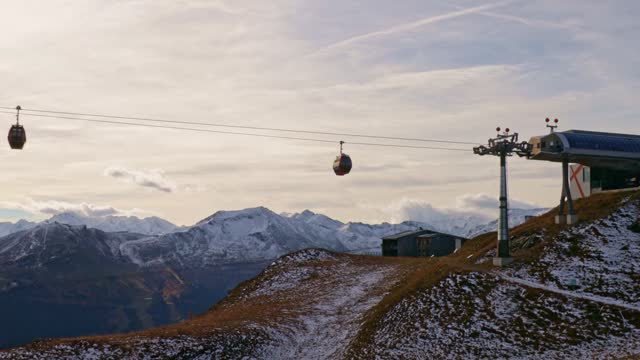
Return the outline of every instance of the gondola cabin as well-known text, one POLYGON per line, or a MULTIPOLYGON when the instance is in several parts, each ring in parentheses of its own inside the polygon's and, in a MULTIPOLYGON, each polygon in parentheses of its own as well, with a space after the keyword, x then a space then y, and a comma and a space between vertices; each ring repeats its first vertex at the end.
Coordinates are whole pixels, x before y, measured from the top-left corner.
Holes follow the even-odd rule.
POLYGON ((341 176, 348 174, 351 171, 352 167, 352 162, 350 157, 346 154, 339 154, 341 155, 337 156, 334 162, 333 167, 334 171, 336 175, 341 176))
POLYGON ((22 125, 15 124, 11 126, 8 135, 8 141, 11 148, 18 150, 23 149, 24 145, 26 142, 26 131, 22 125))

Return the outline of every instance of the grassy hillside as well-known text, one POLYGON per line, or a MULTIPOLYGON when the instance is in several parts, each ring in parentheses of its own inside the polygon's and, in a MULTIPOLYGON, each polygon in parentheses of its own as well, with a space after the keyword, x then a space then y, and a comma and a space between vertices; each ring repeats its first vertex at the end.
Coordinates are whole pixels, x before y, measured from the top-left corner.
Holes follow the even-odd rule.
POLYGON ((512 230, 512 252, 517 262, 504 269, 492 268, 490 259, 495 251, 495 233, 482 235, 468 242, 455 255, 439 258, 387 258, 336 254, 321 250, 305 250, 282 257, 257 277, 238 286, 227 298, 204 313, 179 324, 131 334, 46 341, 0 353, 0 358, 46 358, 57 357, 138 358, 144 356, 163 358, 241 358, 245 356, 261 358, 453 358, 586 358, 634 358, 640 351, 640 192, 598 194, 575 204, 582 220, 575 226, 554 225, 555 209, 512 230))

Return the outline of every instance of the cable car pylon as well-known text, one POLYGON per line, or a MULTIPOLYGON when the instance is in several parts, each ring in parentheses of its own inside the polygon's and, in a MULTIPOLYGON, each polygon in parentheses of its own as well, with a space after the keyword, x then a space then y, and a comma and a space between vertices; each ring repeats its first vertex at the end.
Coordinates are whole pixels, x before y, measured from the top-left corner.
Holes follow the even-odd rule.
POLYGON ((8 133, 8 141, 11 148, 15 150, 19 150, 23 149, 24 145, 26 142, 26 131, 23 126, 19 122, 19 118, 21 106, 16 106, 16 124, 12 125, 8 133))
POLYGON ((508 127, 501 135, 501 127, 495 128, 498 133, 497 137, 489 139, 487 146, 483 145, 473 148, 474 154, 482 156, 487 155, 500 156, 500 191, 499 204, 500 213, 498 225, 497 252, 496 257, 493 258, 493 266, 504 266, 512 262, 513 260, 510 254, 508 215, 508 195, 506 158, 513 155, 514 153, 521 157, 527 157, 531 155, 532 145, 527 142, 518 142, 518 133, 509 134, 510 130, 508 127))

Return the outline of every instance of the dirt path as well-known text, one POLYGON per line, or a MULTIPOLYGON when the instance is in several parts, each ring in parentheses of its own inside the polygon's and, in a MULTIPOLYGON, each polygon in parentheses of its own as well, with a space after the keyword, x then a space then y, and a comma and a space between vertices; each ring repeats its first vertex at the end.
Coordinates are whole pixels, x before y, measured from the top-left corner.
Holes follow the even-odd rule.
POLYGON ((608 305, 616 306, 630 310, 640 312, 640 307, 636 306, 620 301, 613 299, 586 293, 580 293, 556 288, 534 282, 516 278, 498 274, 498 277, 506 281, 551 292, 571 297, 597 302, 608 305))

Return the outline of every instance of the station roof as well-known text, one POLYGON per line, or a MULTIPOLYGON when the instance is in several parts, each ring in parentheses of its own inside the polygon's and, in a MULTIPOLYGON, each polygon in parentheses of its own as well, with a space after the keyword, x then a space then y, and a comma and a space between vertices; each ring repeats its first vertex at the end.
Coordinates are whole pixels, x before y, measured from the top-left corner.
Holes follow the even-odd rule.
POLYGON ((640 153, 640 136, 623 134, 605 133, 575 130, 571 130, 560 134, 566 138, 571 148, 576 149, 584 149, 636 153, 640 153))
POLYGON ((530 142, 533 146, 531 159, 558 162, 566 158, 570 162, 582 164, 588 166, 610 168, 627 172, 640 172, 640 135, 624 134, 578 130, 561 131, 541 136, 532 137, 530 142))
POLYGON ((383 240, 396 240, 407 237, 414 237, 412 238, 424 237, 445 236, 455 238, 465 239, 464 237, 453 235, 443 233, 430 230, 420 229, 422 230, 411 231, 407 231, 383 237, 383 240))
POLYGON ((434 232, 430 230, 419 229, 421 230, 415 230, 405 231, 400 233, 387 236, 383 237, 383 239, 390 240, 395 240, 409 236, 416 236, 424 234, 429 234, 434 232))

